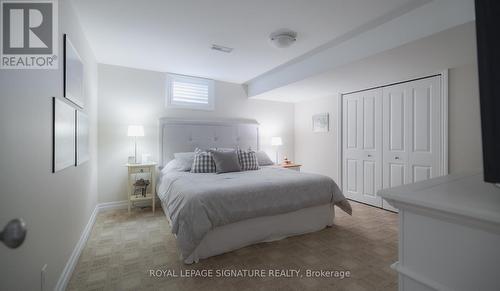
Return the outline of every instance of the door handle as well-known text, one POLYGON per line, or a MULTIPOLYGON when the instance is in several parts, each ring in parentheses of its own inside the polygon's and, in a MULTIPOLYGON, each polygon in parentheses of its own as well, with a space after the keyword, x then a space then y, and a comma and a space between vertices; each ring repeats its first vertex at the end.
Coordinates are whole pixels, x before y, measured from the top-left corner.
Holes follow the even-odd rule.
POLYGON ((368 154, 368 157, 372 157, 372 155, 370 154, 368 154))
POLYGON ((26 236, 27 230, 25 222, 21 219, 14 219, 9 221, 2 231, 0 233, 0 240, 8 247, 13 249, 17 248, 22 245, 24 241, 26 236))
POLYGON ((394 158, 397 160, 401 159, 397 156, 394 158))

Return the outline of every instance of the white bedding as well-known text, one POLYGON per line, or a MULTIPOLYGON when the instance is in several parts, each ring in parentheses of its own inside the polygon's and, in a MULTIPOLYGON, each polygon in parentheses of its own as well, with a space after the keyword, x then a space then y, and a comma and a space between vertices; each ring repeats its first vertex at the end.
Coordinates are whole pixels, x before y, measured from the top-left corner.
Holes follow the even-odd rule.
MULTIPOLYGON (((165 212, 171 223, 172 231, 176 236, 182 259, 188 262, 197 260, 201 255, 196 253, 210 232, 222 227, 262 217, 269 217, 289 214, 307 208, 311 208, 323 205, 340 205, 345 211, 350 212, 350 206, 334 181, 327 177, 319 175, 302 173, 285 169, 264 168, 260 170, 220 174, 194 174, 186 172, 168 172, 161 177, 158 192, 165 212)), ((249 240, 243 240, 231 245, 238 246, 247 244, 249 240)), ((254 237, 255 243, 266 239, 261 237, 254 237)), ((261 236, 266 230, 265 226, 257 234, 261 236)), ((286 231, 282 235, 287 236, 294 234, 286 231)), ((278 231, 279 229, 270 229, 271 233, 278 231)), ((322 223, 321 228, 329 224, 322 223)), ((308 232, 307 228, 300 232, 308 232)), ((213 251, 200 253, 214 253, 213 251)))
POLYGON ((334 207, 330 204, 311 207, 288 213, 272 216, 259 217, 238 222, 218 227, 208 232, 193 253, 183 261, 188 264, 199 262, 199 260, 239 249, 256 243, 276 241, 292 236, 315 232, 333 224, 334 214, 334 207))

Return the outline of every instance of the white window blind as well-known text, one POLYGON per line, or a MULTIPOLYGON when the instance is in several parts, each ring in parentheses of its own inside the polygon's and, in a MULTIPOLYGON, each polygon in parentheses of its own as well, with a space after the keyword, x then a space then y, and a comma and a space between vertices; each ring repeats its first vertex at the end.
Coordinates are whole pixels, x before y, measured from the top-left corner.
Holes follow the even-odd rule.
POLYGON ((182 108, 195 109, 210 110, 214 110, 214 103, 213 80, 169 74, 167 80, 167 106, 174 108, 182 108))

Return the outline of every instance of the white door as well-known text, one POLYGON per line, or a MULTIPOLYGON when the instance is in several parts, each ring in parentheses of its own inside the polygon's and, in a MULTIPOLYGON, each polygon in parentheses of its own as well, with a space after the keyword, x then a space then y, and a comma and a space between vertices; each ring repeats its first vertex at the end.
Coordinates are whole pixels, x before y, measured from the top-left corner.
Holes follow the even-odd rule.
POLYGON ((342 95, 343 128, 342 132, 343 148, 343 175, 342 182, 344 195, 351 199, 376 206, 382 207, 382 200, 376 193, 382 186, 382 89, 375 89, 355 93, 342 95))
MULTIPOLYGON (((383 87, 383 188, 390 188, 405 184, 417 182, 442 175, 441 153, 442 143, 441 137, 442 133, 441 127, 442 121, 441 108, 442 104, 441 91, 441 76, 427 78, 386 87, 383 87)), ((384 201, 382 207, 392 210, 396 210, 384 201)))

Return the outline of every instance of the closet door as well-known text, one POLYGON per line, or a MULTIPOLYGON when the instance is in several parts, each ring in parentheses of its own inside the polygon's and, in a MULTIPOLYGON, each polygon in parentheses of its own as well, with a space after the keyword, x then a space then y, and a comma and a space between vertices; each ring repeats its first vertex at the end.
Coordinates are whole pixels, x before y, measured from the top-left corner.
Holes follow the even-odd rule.
POLYGON ((376 206, 382 207, 382 200, 376 193, 382 186, 382 89, 375 89, 355 93, 342 95, 343 111, 343 140, 343 192, 348 198, 376 206))
MULTIPOLYGON (((441 122, 441 76, 437 76, 386 87, 383 88, 383 188, 389 188, 424 180, 442 175, 441 158, 441 122)), ((396 210, 384 201, 383 207, 392 210, 396 210)))

